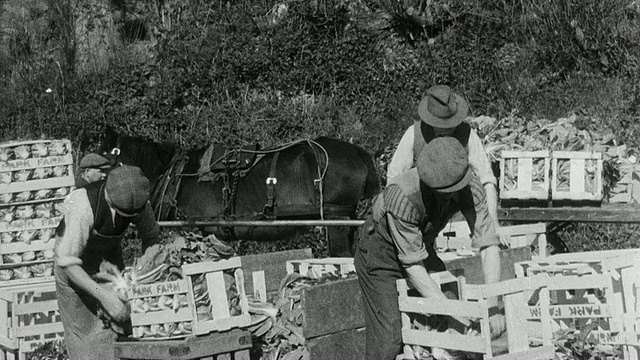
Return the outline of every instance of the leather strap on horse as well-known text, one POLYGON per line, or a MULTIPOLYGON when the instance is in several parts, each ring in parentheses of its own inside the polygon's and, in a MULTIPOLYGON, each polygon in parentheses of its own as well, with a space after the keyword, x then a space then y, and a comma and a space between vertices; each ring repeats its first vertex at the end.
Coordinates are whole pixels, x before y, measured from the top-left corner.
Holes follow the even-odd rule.
POLYGON ((277 218, 276 186, 277 184, 276 169, 279 156, 280 152, 275 152, 271 162, 270 168, 269 175, 266 180, 267 194, 267 202, 263 210, 264 215, 268 218, 273 219, 277 218), (270 215, 266 215, 269 213, 270 211, 270 215))
POLYGON ((175 197, 178 192, 182 177, 181 175, 188 160, 186 153, 178 150, 170 162, 170 166, 157 183, 152 191, 151 202, 157 220, 162 220, 168 218, 171 210, 176 209, 176 218, 184 217, 177 205, 177 201, 175 197))

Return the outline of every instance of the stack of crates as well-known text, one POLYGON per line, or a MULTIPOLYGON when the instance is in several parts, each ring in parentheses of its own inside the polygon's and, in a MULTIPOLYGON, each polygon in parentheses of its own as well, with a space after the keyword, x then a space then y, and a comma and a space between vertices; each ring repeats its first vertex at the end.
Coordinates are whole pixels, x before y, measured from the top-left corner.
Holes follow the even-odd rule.
POLYGON ((0 330, 0 346, 5 357, 24 359, 27 353, 44 342, 62 337, 62 330, 55 293, 53 275, 53 254, 55 230, 62 218, 62 206, 64 199, 75 186, 72 149, 70 140, 38 140, 0 143, 0 221, 0 320, 7 327, 0 330))

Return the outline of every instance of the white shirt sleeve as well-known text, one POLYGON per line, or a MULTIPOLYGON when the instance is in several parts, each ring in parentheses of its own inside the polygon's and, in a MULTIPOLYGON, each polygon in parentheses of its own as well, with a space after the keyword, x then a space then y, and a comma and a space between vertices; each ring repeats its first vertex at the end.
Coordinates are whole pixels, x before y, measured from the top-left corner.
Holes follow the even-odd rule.
POLYGON ((406 131, 402 137, 387 168, 387 181, 403 172, 408 170, 414 167, 413 158, 414 136, 414 127, 412 124, 406 131))
POLYGON ((470 134, 468 144, 469 164, 477 176, 481 184, 484 185, 488 183, 492 183, 497 186, 497 181, 494 175, 491 167, 491 163, 482 144, 482 142, 475 130, 472 130, 470 134))
POLYGON ((93 212, 85 189, 78 189, 71 192, 65 200, 63 211, 64 231, 56 236, 56 242, 54 252, 54 260, 57 265, 63 267, 82 264, 81 256, 87 244, 91 230, 93 226, 93 212))

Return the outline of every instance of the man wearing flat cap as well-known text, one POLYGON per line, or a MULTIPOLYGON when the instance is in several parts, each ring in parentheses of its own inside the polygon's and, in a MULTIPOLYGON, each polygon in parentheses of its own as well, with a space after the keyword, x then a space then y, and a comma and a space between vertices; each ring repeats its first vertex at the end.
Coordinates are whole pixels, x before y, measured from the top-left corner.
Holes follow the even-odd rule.
MULTIPOLYGON (((414 167, 391 179, 382 193, 375 198, 371 213, 365 221, 355 255, 355 266, 364 301, 366 332, 366 359, 394 360, 402 348, 401 325, 396 280, 406 277, 421 295, 427 298, 446 299, 440 288, 430 277, 427 272, 445 271, 444 265, 436 256, 433 242, 434 236, 424 236, 439 232, 453 215, 459 211, 463 214, 472 232, 472 245, 480 250, 485 279, 487 283, 500 281, 499 241, 494 224, 488 213, 487 204, 480 182, 469 166, 467 152, 460 142, 452 137, 438 137, 424 145, 414 167)), ((492 335, 497 336, 504 331, 504 316, 495 315, 490 318, 492 335)), ((497 306, 497 299, 490 299, 490 305, 497 306)))
POLYGON ((100 265, 104 261, 120 270, 124 268, 120 241, 131 222, 135 225, 139 236, 142 240, 142 251, 157 242, 160 231, 148 201, 150 192, 150 183, 138 167, 123 165, 112 170, 106 180, 97 181, 72 191, 66 199, 63 213, 64 217, 56 231, 55 264, 54 268, 57 298, 65 334, 65 341, 71 360, 103 359, 115 359, 113 343, 117 334, 105 327, 96 312, 101 306, 115 322, 124 322, 128 316, 126 304, 119 299, 116 292, 103 288, 94 281, 91 276, 99 272, 100 265))
MULTIPOLYGON (((406 131, 400 141, 387 169, 387 180, 388 180, 415 166, 417 157, 426 144, 438 137, 447 136, 457 139, 467 151, 470 166, 477 176, 486 194, 489 213, 496 227, 500 227, 497 214, 497 181, 493 173, 490 162, 479 137, 465 120, 469 111, 469 106, 465 99, 452 91, 450 87, 445 85, 436 85, 429 89, 418 105, 418 114, 420 119, 415 121, 406 131)), ((500 237, 501 243, 505 246, 509 246, 509 239, 507 235, 500 237)))
POLYGON ((79 177, 77 187, 81 187, 94 182, 106 179, 108 172, 112 169, 113 165, 112 161, 105 157, 95 153, 91 153, 84 156, 81 160, 79 166, 79 177))

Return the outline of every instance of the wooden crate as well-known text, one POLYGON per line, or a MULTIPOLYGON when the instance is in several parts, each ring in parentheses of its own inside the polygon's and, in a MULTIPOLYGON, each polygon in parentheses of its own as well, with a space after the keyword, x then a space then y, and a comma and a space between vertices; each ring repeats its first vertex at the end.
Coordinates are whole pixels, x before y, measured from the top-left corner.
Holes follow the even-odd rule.
POLYGON ((223 331, 249 325, 248 303, 244 291, 244 280, 239 257, 213 262, 205 262, 183 265, 182 270, 185 280, 138 285, 128 290, 129 302, 132 311, 131 318, 134 338, 151 339, 175 339, 194 334, 198 335, 218 331, 223 331), (233 287, 236 289, 238 296, 237 313, 231 313, 227 290, 233 287), (205 302, 205 306, 199 305, 205 302))
POLYGON ((128 302, 131 309, 132 337, 145 339, 154 338, 178 338, 193 334, 193 303, 189 301, 189 285, 186 279, 177 281, 138 285, 128 289, 128 302))
POLYGON ((603 200, 603 162, 601 153, 591 152, 565 151, 553 151, 551 155, 552 161, 551 200, 558 200, 583 201, 600 202, 603 200), (569 173, 568 179, 560 176, 567 171, 559 171, 563 168, 568 169, 569 173))
POLYGON ((192 337, 182 340, 146 341, 124 341, 115 343, 115 358, 122 360, 185 360, 189 359, 212 360, 250 360, 250 350, 252 346, 251 333, 245 330, 234 329, 230 331, 219 333, 215 333, 204 336, 192 337))
POLYGON ((51 277, 53 266, 52 254, 55 229, 62 218, 60 208, 66 195, 71 191, 75 184, 71 144, 69 140, 38 140, 34 141, 0 143, 0 209, 0 285, 28 283, 32 277, 51 277))
MULTIPOLYGON (((404 353, 398 358, 405 359, 415 359, 414 347, 417 346, 482 354, 485 359, 554 359, 554 347, 551 342, 551 333, 538 341, 543 345, 534 347, 529 344, 534 340, 527 337, 527 324, 521 316, 526 307, 525 291, 538 291, 542 294, 546 293, 545 284, 546 276, 523 279, 513 279, 492 284, 476 285, 466 284, 464 278, 450 272, 442 273, 432 274, 432 278, 440 285, 447 283, 456 282, 460 291, 459 296, 460 300, 439 300, 410 296, 407 280, 398 280, 399 303, 402 319, 402 337, 404 345, 404 353), (492 347, 489 325, 489 307, 487 298, 502 296, 504 302, 507 334, 515 334, 519 336, 509 336, 507 340, 508 353, 496 356, 492 347), (439 332, 424 326, 412 326, 412 318, 417 315, 444 315, 453 317, 466 324, 471 319, 478 321, 480 326, 479 334, 466 334, 454 332, 439 332)), ((550 329, 551 321, 548 312, 543 312, 542 323, 550 329)))
POLYGON ((503 151, 501 155, 500 166, 499 197, 503 200, 549 200, 549 184, 551 160, 549 151, 503 151), (540 168, 543 173, 538 173, 540 168), (542 179, 538 181, 534 180, 542 179))
MULTIPOLYGON (((640 250, 611 250, 579 253, 560 254, 537 260, 518 263, 514 267, 519 278, 543 273, 549 275, 548 287, 553 302, 549 310, 553 321, 554 329, 572 328, 579 330, 589 326, 590 334, 589 341, 613 344, 624 344, 624 352, 629 355, 633 349, 627 345, 635 345, 638 342, 629 340, 636 327, 631 318, 637 303, 637 296, 638 272, 640 272, 640 250)), ((535 299, 533 296, 527 318, 533 320, 541 311, 536 308, 535 299)), ((533 324, 529 329, 534 332, 538 331, 533 324)))
POLYGON ((51 281, 41 284, 15 287, 10 290, 1 290, 0 295, 0 322, 7 324, 0 335, 0 346, 6 353, 6 358, 23 360, 36 348, 49 341, 62 340, 64 335, 64 330, 60 318, 59 309, 55 294, 55 284, 51 281))
POLYGON ((193 329, 196 334, 205 334, 215 331, 224 331, 234 328, 248 326, 251 322, 248 310, 248 303, 244 287, 244 279, 239 256, 229 259, 212 262, 205 262, 182 265, 182 271, 188 283, 190 291, 188 293, 189 300, 192 305, 193 329), (195 298, 201 294, 209 299, 211 307, 208 311, 202 312, 196 305, 195 298), (229 298, 226 291, 235 285, 238 303, 233 308, 237 313, 233 313, 229 302, 234 300, 229 298), (218 291, 210 291, 214 288, 218 291))
POLYGON ((346 277, 350 273, 355 273, 354 258, 335 258, 308 259, 294 260, 290 260, 286 262, 287 273, 297 273, 312 278, 319 278, 326 274, 331 274, 342 277, 346 277))

